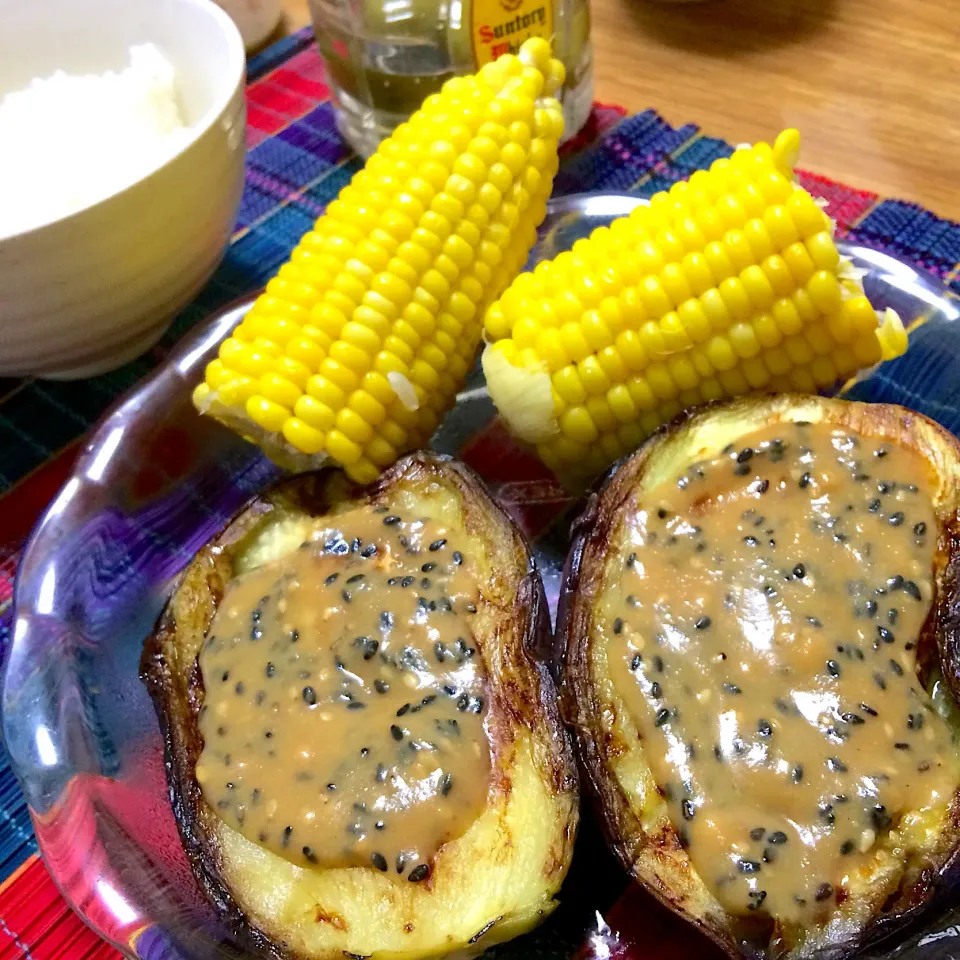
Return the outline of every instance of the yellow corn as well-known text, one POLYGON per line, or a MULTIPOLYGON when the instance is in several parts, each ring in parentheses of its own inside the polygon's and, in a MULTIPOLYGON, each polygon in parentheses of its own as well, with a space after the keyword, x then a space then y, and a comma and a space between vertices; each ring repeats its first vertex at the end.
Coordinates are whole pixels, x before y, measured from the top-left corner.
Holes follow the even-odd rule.
POLYGON ((831 221, 807 192, 793 183, 793 167, 800 143, 797 131, 786 130, 772 147, 763 143, 739 151, 673 187, 554 259, 519 277, 486 312, 484 367, 490 394, 513 433, 536 446, 545 464, 574 481, 595 474, 687 406, 756 391, 783 388, 811 391, 827 389, 865 367, 901 354, 908 344, 903 326, 892 310, 880 318, 864 295, 857 274, 840 256, 833 241, 831 221))
POLYGON ((271 456, 288 466, 307 467, 333 461, 357 482, 368 483, 403 452, 425 444, 460 388, 480 343, 484 310, 501 294, 523 266, 534 241, 558 165, 557 147, 563 124, 561 108, 553 95, 563 82, 563 69, 544 40, 533 39, 472 75, 452 79, 389 137, 343 190, 300 243, 207 368, 205 381, 194 390, 194 405, 261 444, 271 456))

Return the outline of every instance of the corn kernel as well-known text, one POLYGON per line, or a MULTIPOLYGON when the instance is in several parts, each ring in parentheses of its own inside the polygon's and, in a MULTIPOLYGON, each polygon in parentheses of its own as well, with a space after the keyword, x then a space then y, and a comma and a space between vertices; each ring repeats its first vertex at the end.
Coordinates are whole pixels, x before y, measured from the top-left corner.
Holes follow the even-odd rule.
POLYGON ((672 379, 681 390, 690 390, 696 386, 700 378, 688 355, 667 358, 666 365, 672 379))
POLYGON ((767 386, 771 379, 771 375, 761 359, 757 358, 752 358, 742 362, 741 366, 741 370, 750 388, 757 390, 761 389, 767 386))
POLYGON ((834 341, 830 335, 828 327, 822 323, 815 323, 806 327, 803 332, 805 338, 816 355, 825 355, 830 353, 834 346, 834 341))
POLYGON ((590 415, 591 419, 601 433, 609 432, 614 430, 618 422, 614 416, 604 396, 591 396, 586 403, 586 408, 590 415))
POLYGON ((588 444, 596 440, 598 436, 598 430, 586 408, 582 406, 575 406, 568 409, 562 416, 560 420, 560 427, 564 434, 579 443, 588 444))
POLYGON ((310 426, 297 417, 289 417, 282 423, 282 432, 285 439, 296 449, 302 453, 309 455, 317 454, 322 451, 324 444, 324 434, 310 426))
POLYGON ((835 384, 838 379, 837 371, 829 356, 823 355, 815 358, 810 367, 810 373, 819 389, 825 389, 835 384))
POLYGON ((261 395, 271 401, 282 406, 292 409, 302 394, 299 388, 288 380, 274 373, 268 373, 261 377, 258 386, 261 395))
POLYGON ((577 367, 581 382, 588 394, 603 394, 610 386, 610 381, 595 357, 591 355, 578 363, 577 367))
POLYGON ((802 240, 829 228, 828 216, 821 210, 806 191, 798 190, 789 196, 785 205, 802 240))
POLYGON ((718 372, 717 378, 727 394, 731 396, 736 396, 744 394, 749 391, 749 384, 739 366, 729 370, 718 372))
POLYGON ((617 349, 627 368, 632 371, 637 372, 645 368, 649 359, 649 355, 643 345, 637 332, 632 330, 625 330, 617 337, 615 343, 617 349))
POLYGON ((732 319, 723 296, 718 289, 712 289, 707 291, 699 297, 699 301, 712 330, 724 330, 730 325, 732 319))
POLYGON ((784 342, 783 347, 792 362, 796 366, 804 366, 808 364, 812 361, 814 355, 812 349, 804 337, 800 335, 795 335, 787 338, 784 342))
POLYGON ((705 355, 713 367, 719 371, 729 370, 736 365, 738 358, 736 353, 727 338, 716 334, 704 345, 705 355))
POLYGON ((651 275, 644 278, 638 286, 638 293, 645 312, 648 316, 659 318, 672 309, 673 305, 665 290, 659 278, 651 275))
POLYGON ((627 368, 616 346, 613 345, 606 347, 597 354, 597 361, 611 383, 623 382, 627 375, 627 368))
POLYGON ((710 336, 712 324, 699 298, 692 298, 678 305, 676 315, 682 328, 693 342, 703 342, 710 336))
POLYGON ((291 416, 290 410, 262 396, 254 395, 249 398, 246 403, 246 413, 254 423, 266 430, 273 432, 279 432, 287 418, 291 416))
POLYGON ((842 299, 840 285, 835 275, 825 270, 820 270, 811 277, 806 289, 815 307, 822 313, 826 315, 832 314, 839 310, 842 304, 842 299))
POLYGON ((640 344, 649 355, 656 356, 661 356, 668 353, 663 334, 658 323, 652 321, 648 321, 638 331, 640 344))
POLYGON ((742 281, 739 277, 735 278, 731 277, 721 282, 718 289, 724 305, 731 318, 735 320, 747 320, 753 312, 753 306, 742 281))
POLYGON ((691 289, 693 296, 698 296, 714 286, 715 281, 706 257, 703 253, 694 252, 686 254, 681 263, 681 267, 683 274, 691 289))
POLYGON ((763 313, 756 317, 753 322, 754 331, 761 347, 767 349, 778 346, 782 341, 784 336, 773 316, 769 313, 763 313))

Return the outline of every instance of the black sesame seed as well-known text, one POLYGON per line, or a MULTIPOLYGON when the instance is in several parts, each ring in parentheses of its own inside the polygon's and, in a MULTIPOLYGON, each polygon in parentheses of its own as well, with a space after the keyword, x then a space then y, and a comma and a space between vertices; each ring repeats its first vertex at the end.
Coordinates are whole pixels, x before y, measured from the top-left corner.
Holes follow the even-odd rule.
POLYGON ((394 724, 390 726, 390 733, 394 740, 398 742, 403 740, 404 734, 403 730, 397 725, 394 724))
POLYGON ((724 682, 722 685, 724 691, 730 694, 734 695, 738 695, 742 692, 741 688, 737 685, 733 683, 729 682, 724 682))
POLYGON ((871 822, 874 828, 879 831, 885 830, 891 826, 892 822, 892 818, 883 804, 876 804, 870 813, 871 822))
POLYGON ((708 629, 711 625, 711 618, 708 616, 701 616, 696 620, 694 625, 696 629, 701 630, 708 629))
POLYGON ((813 478, 809 472, 805 472, 801 477, 799 481, 799 488, 804 489, 812 482, 813 478))
POLYGON ((341 596, 344 602, 348 604, 352 602, 352 593, 344 588, 341 592, 341 596))
POLYGON ((339 576, 339 573, 335 572, 325 577, 324 585, 328 587, 335 583, 339 576))
POLYGON ((614 634, 621 634, 623 629, 624 623, 623 619, 618 617, 614 621, 613 626, 613 630, 614 634))
POLYGON ((903 676, 904 671, 900 664, 896 661, 892 659, 888 660, 891 671, 898 676, 903 676))
POLYGON ((761 827, 756 827, 750 830, 750 836, 751 840, 757 842, 763 839, 766 833, 765 828, 761 827))
POLYGON ((910 744, 906 742, 894 742, 894 748, 898 750, 910 750, 910 744))
POLYGON ((827 670, 832 677, 837 678, 840 676, 841 670, 839 663, 834 660, 828 660, 826 664, 827 670))
POLYGON ((630 668, 632 671, 636 671, 642 663, 642 656, 638 653, 633 656, 630 663, 630 668))
POLYGON ((400 517, 396 515, 391 514, 383 518, 383 524, 389 526, 395 525, 399 523, 401 519, 400 517))
POLYGON ((658 682, 654 681, 651 685, 650 694, 653 699, 657 700, 662 698, 662 691, 661 686, 658 682))
POLYGON ((889 516, 888 523, 892 526, 898 526, 903 523, 905 518, 903 512, 898 511, 889 516))
POLYGON ((374 687, 377 693, 384 694, 388 692, 390 688, 388 683, 382 679, 378 679, 374 681, 374 687))
POLYGON ((855 848, 855 843, 851 840, 847 840, 842 843, 840 847, 840 854, 846 856, 853 852, 855 848))
POLYGON ((752 901, 748 905, 749 910, 758 910, 767 896, 767 892, 763 890, 757 891, 749 891, 748 895, 752 901))
POLYGON ((408 876, 408 880, 412 882, 419 882, 423 880, 428 876, 430 867, 426 864, 420 864, 411 871, 408 876))
POLYGON ((371 861, 374 867, 383 872, 386 872, 388 868, 387 862, 384 856, 379 852, 375 852, 371 854, 371 861))
POLYGON ((816 890, 815 899, 818 902, 823 902, 831 898, 833 894, 833 888, 831 884, 827 883, 821 883, 816 890))
POLYGON ((316 863, 317 861, 314 852, 310 846, 304 846, 302 849, 303 856, 311 863, 316 863))
POLYGON ((839 758, 833 757, 827 759, 826 764, 829 770, 836 772, 847 772, 847 767, 839 758))
POLYGON ((803 779, 803 766, 800 764, 795 765, 791 772, 791 778, 794 783, 800 783, 803 779))
POLYGON ((878 637, 883 643, 890 644, 895 643, 895 635, 887 628, 877 625, 877 633, 878 637))
POLYGON ((681 805, 683 818, 689 821, 694 819, 696 812, 696 808, 693 802, 688 799, 684 799, 681 805))
POLYGON ((874 513, 880 510, 881 502, 879 499, 873 499, 868 503, 867 508, 869 512, 874 513))
POLYGON ((746 463, 751 459, 754 453, 753 449, 746 447, 737 453, 736 462, 739 463, 746 463))
POLYGON ((376 544, 370 544, 364 548, 360 552, 360 556, 365 559, 369 559, 376 554, 378 549, 376 544))
POLYGON ((670 712, 667 708, 662 708, 657 711, 655 722, 655 727, 662 727, 670 718, 670 712))
POLYGON ((872 618, 877 614, 878 610, 878 603, 874 600, 869 600, 865 602, 864 608, 868 616, 872 618))
POLYGON ((308 705, 312 706, 316 704, 317 700, 316 692, 312 686, 305 686, 302 691, 302 698, 308 705))
POLYGON ((430 552, 435 552, 440 550, 447 544, 447 540, 442 538, 432 542, 428 548, 430 552))
POLYGON ((655 672, 662 673, 664 669, 664 663, 662 658, 658 655, 654 657, 652 662, 655 672))
POLYGON ((299 631, 296 629, 292 629, 289 634, 289 640, 292 644, 298 642, 300 635, 299 631))
POLYGON ((903 585, 903 591, 916 601, 921 601, 922 597, 921 592, 917 584, 911 580, 906 580, 903 585))
POLYGON ((798 563, 793 569, 792 574, 797 579, 803 579, 805 576, 805 567, 802 563, 798 563))
POLYGON ((758 541, 756 537, 751 536, 747 536, 743 538, 744 543, 749 546, 754 546, 758 545, 758 541))
POLYGON ((758 722, 758 734, 764 738, 769 738, 773 732, 773 728, 770 722, 765 719, 760 719, 758 722))
POLYGON ((738 870, 742 873, 748 874, 749 873, 755 873, 760 872, 761 868, 760 862, 741 859, 738 862, 738 870))

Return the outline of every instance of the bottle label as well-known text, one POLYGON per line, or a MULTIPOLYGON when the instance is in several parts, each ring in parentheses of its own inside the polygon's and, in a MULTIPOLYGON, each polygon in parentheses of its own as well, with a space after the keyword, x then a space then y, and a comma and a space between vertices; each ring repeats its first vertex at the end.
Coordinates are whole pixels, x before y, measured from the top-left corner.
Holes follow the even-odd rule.
POLYGON ((553 0, 472 0, 472 31, 475 61, 477 69, 506 53, 517 54, 522 43, 532 37, 551 38, 554 32, 553 17, 553 0))

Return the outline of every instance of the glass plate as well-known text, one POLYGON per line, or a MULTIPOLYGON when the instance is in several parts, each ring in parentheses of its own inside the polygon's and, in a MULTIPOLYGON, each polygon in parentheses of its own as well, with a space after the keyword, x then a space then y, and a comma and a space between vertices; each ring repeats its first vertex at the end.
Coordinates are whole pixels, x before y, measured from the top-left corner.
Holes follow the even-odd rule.
MULTIPOLYGON (((200 893, 185 859, 167 797, 161 741, 152 705, 137 676, 141 647, 168 594, 172 580, 197 550, 249 499, 278 477, 279 471, 254 448, 192 409, 189 395, 207 362, 250 304, 250 299, 227 308, 183 341, 169 359, 110 412, 92 433, 70 477, 35 530, 20 567, 15 598, 15 626, 2 691, 4 736, 28 801, 45 863, 68 901, 88 923, 130 957, 172 960, 238 956, 241 952, 200 893)), ((627 883, 622 872, 609 858, 587 818, 560 909, 542 930, 490 952, 501 958, 638 957, 713 955, 710 946, 627 883)), ((881 253, 861 247, 844 248, 857 264, 869 268, 866 288, 876 307, 893 306, 912 330, 910 351, 847 386, 845 394, 858 399, 905 403, 956 431, 960 430, 960 331, 957 308, 934 279, 881 253)), ((553 605, 575 504, 533 456, 514 445, 497 421, 477 369, 434 438, 433 447, 473 464, 532 540, 553 605)), ((554 203, 533 260, 554 254, 639 202, 627 196, 570 197, 554 203)), ((891 958, 927 939, 916 956, 931 958, 958 933, 948 917, 909 938, 906 947, 870 955, 891 958)))

